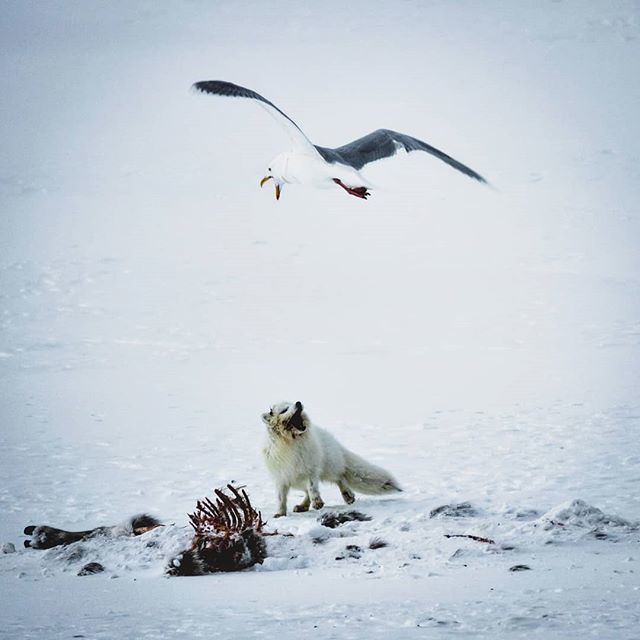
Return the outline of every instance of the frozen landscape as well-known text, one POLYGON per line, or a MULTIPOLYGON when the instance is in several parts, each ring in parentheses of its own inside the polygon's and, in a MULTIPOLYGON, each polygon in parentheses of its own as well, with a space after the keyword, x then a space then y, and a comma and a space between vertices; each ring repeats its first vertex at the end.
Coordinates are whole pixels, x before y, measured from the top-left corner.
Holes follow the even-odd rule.
MULTIPOLYGON (((0 638, 461 638, 638 638, 640 619, 640 6, 636 1, 433 1, 321 3, 7 1, 0 21, 0 425, 0 545, 0 581, 0 638), (394 498, 358 497, 353 507, 372 518, 331 529, 320 525, 316 511, 274 519, 276 495, 260 454, 264 430, 259 414, 282 399, 303 401, 311 418, 360 455, 392 471, 405 489, 394 498), (335 191, 286 186, 278 203, 271 187, 257 187, 269 160, 289 143, 266 113, 251 103, 193 94, 190 84, 207 79, 229 80, 258 91, 287 112, 320 145, 336 147, 382 126, 408 133, 439 147, 486 176, 494 188, 484 187, 425 154, 399 156, 364 169, 374 188, 367 202, 335 191), (191 539, 187 516, 200 498, 231 481, 244 485, 272 530, 295 535, 269 537, 266 562, 245 572, 167 579, 166 564, 191 539), (118 523, 144 510, 169 525, 138 537, 92 540, 45 551, 23 548, 25 525, 46 524, 73 530, 118 523), (80 567, 91 561, 103 563, 106 572, 78 578, 80 567)), ((347 510, 334 486, 322 486, 326 512, 347 510)))

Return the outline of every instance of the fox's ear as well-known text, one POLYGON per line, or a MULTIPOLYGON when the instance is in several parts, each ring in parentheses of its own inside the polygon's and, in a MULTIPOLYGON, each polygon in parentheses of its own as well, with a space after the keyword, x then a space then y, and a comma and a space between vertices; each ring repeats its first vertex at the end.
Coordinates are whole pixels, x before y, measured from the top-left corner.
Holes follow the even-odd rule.
POLYGON ((295 406, 296 412, 301 412, 303 409, 304 408, 301 402, 300 401, 296 401, 295 406))

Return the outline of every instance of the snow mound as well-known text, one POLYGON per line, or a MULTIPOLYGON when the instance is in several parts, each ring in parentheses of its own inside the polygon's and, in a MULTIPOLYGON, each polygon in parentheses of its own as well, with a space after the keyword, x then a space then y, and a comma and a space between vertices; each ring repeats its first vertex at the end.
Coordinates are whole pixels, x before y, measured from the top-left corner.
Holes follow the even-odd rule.
POLYGON ((78 574, 89 562, 103 565, 106 575, 110 577, 150 570, 160 576, 170 560, 189 546, 192 535, 190 528, 167 525, 153 530, 139 536, 123 536, 99 535, 64 546, 59 546, 43 551, 36 549, 23 549, 11 555, 12 561, 3 564, 0 573, 14 573, 18 569, 31 569, 26 575, 35 576, 39 574, 46 576, 67 573, 78 574))
POLYGON ((638 529, 640 523, 634 523, 616 515, 605 514, 602 510, 579 499, 574 500, 563 503, 550 510, 541 517, 541 520, 546 521, 550 527, 557 525, 583 528, 606 527, 620 528, 632 531, 638 529))
POLYGON ((640 528, 640 523, 631 521, 616 515, 607 514, 600 509, 580 499, 574 499, 555 506, 537 519, 522 525, 515 533, 530 533, 536 535, 540 535, 547 544, 562 540, 575 540, 585 537, 593 537, 597 539, 616 541, 620 535, 637 532, 640 528))

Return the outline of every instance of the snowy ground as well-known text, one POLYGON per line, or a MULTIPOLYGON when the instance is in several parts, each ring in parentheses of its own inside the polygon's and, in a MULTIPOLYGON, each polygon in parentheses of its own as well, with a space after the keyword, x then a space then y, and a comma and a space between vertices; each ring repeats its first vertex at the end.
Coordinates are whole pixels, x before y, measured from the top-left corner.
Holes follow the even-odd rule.
MULTIPOLYGON (((19 552, 0 556, 0 638, 85 638, 313 637, 636 638, 640 617, 640 277, 640 120, 640 9, 636 2, 461 2, 345 3, 69 2, 4 2, 0 34, 0 131, 4 152, 0 157, 0 543, 14 542, 19 552), (397 499, 360 498, 355 506, 373 520, 324 530, 314 512, 269 522, 296 536, 269 539, 270 557, 261 568, 241 574, 164 579, 163 566, 188 536, 186 515, 198 499, 231 480, 242 482, 268 519, 275 510, 275 495, 260 458, 261 411, 280 399, 303 400, 312 418, 354 450, 392 471, 407 490, 397 499), (316 143, 333 147, 382 126, 405 131, 442 148, 486 176, 497 189, 486 189, 427 157, 398 158, 367 171, 376 188, 367 203, 336 192, 286 187, 280 202, 258 184, 269 161, 287 143, 265 113, 254 106, 192 95, 188 85, 200 79, 227 79, 258 90, 288 112, 316 143), (43 523, 73 529, 116 523, 143 509, 174 525, 143 536, 43 552, 22 549, 24 525, 43 523), (464 502, 476 509, 468 518, 428 517, 440 505, 464 502), (104 574, 77 578, 78 568, 91 559, 105 563, 104 574), (495 539, 493 546, 444 534, 471 534, 495 539), (380 550, 367 548, 374 536, 390 543, 380 550)), ((342 509, 337 490, 325 487, 326 509, 342 509)))

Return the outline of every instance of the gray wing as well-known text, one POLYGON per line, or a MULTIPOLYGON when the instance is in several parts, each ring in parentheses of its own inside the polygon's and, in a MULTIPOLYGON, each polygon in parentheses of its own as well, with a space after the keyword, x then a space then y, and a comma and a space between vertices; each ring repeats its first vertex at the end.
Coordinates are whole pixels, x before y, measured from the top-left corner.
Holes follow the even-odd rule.
POLYGON ((193 84, 192 88, 198 92, 221 96, 237 98, 246 98, 255 100, 262 106, 284 127, 294 143, 299 146, 305 147, 308 151, 315 152, 315 147, 296 123, 284 112, 271 102, 256 92, 247 88, 226 81, 212 80, 207 81, 200 81, 193 84))
POLYGON ((327 162, 344 164, 352 167, 357 170, 374 161, 393 156, 402 148, 407 152, 418 151, 424 151, 438 158, 452 167, 470 177, 483 183, 487 182, 483 177, 470 168, 436 148, 416 138, 387 129, 379 129, 365 136, 340 147, 333 149, 316 146, 317 151, 327 162))

